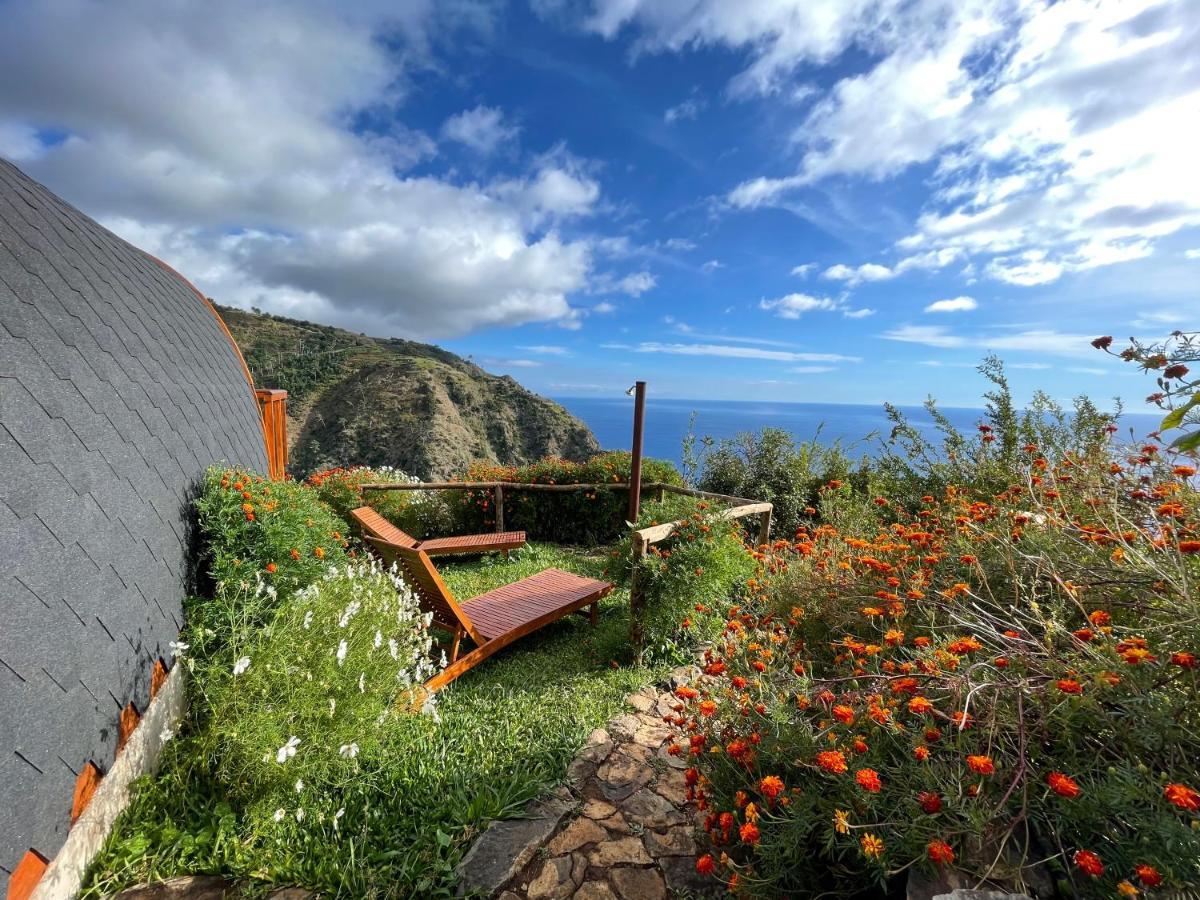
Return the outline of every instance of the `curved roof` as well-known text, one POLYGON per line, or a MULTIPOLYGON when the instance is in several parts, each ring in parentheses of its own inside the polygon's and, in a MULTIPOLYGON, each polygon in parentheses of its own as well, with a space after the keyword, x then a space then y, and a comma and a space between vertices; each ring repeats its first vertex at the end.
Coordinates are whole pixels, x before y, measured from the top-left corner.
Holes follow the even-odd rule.
POLYGON ((89 759, 105 771, 114 758, 118 713, 130 701, 144 711, 154 659, 170 659, 168 647, 182 625, 182 598, 196 585, 196 538, 191 504, 206 466, 223 461, 267 470, 261 419, 243 361, 210 304, 176 273, 108 231, 0 159, 0 723, 0 889, 27 848, 52 857, 65 838, 75 777, 89 759))

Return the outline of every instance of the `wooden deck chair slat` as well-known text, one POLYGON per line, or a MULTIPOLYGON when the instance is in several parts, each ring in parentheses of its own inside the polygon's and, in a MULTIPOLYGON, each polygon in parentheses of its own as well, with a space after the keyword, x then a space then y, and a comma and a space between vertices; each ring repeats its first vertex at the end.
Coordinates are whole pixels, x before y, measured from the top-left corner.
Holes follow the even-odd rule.
POLYGON ((394 525, 371 507, 363 506, 351 511, 351 516, 359 526, 364 537, 376 537, 397 545, 420 550, 431 556, 453 554, 507 551, 523 547, 526 542, 525 531, 514 531, 435 538, 419 541, 394 525))
POLYGON ((382 516, 379 512, 368 506, 364 506, 352 510, 351 515, 362 529, 364 536, 370 536, 382 539, 396 545, 413 549, 417 548, 418 541, 409 535, 382 516))

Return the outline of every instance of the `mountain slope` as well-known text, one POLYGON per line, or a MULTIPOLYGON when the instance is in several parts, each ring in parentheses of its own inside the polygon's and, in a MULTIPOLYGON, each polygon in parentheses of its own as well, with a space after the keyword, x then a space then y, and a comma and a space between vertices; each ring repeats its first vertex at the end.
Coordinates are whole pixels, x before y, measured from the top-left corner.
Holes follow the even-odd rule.
POLYGON ((334 465, 391 465, 422 478, 443 478, 459 474, 470 460, 489 459, 505 464, 523 464, 548 455, 582 460, 600 449, 589 428, 554 402, 528 391, 509 376, 494 376, 451 352, 430 345, 399 339, 376 339, 334 327, 218 306, 258 385, 288 390, 290 467, 297 475, 334 465))

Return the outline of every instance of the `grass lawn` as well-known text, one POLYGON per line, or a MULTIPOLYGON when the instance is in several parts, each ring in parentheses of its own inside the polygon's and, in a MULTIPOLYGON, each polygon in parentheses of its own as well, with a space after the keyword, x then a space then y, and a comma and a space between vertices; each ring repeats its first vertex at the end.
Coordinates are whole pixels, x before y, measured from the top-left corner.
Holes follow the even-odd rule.
MULTIPOLYGON (((589 733, 619 711, 625 695, 666 672, 628 666, 628 592, 617 590, 601 604, 600 624, 593 630, 583 616, 572 616, 524 639, 472 671, 439 695, 438 720, 420 715, 398 721, 387 735, 387 766, 366 774, 378 788, 373 810, 359 822, 344 822, 339 829, 305 828, 303 841, 271 841, 245 811, 228 808, 205 762, 205 752, 185 735, 173 741, 159 778, 141 790, 100 857, 87 895, 100 896, 132 883, 190 873, 213 872, 279 884, 295 882, 344 896, 433 897, 453 895, 453 867, 488 820, 515 814, 526 800, 563 778, 568 764, 589 733)), ((601 550, 589 552, 533 543, 507 562, 498 556, 438 565, 453 593, 464 599, 552 566, 599 578, 606 562, 601 550)))

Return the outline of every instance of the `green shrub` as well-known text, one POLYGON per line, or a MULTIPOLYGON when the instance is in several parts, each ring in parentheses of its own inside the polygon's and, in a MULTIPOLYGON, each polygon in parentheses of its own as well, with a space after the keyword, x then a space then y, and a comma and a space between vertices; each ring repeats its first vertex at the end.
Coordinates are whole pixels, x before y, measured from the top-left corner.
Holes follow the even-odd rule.
POLYGON ((458 492, 432 491, 363 491, 361 485, 371 483, 417 483, 418 479, 392 467, 332 468, 309 476, 305 482, 316 491, 319 498, 353 526, 349 512, 365 504, 380 513, 384 518, 417 539, 455 534, 459 526, 456 507, 451 502, 451 495, 458 492))
POLYGON ((329 510, 309 487, 289 481, 269 481, 247 470, 213 467, 207 472, 201 496, 196 503, 201 531, 205 540, 205 556, 216 594, 227 591, 245 592, 260 579, 273 590, 259 594, 252 591, 246 596, 247 615, 254 621, 263 621, 274 604, 316 581, 332 566, 341 567, 347 560, 346 525, 329 510))
MULTIPOLYGON (((523 491, 514 489, 505 493, 505 528, 511 530, 525 530, 530 540, 544 540, 562 544, 591 545, 609 543, 624 532, 629 499, 627 490, 559 491, 523 491)), ((599 454, 583 464, 549 458, 523 467, 505 467, 485 462, 473 463, 462 478, 466 481, 495 481, 544 484, 599 484, 629 482, 632 456, 624 450, 599 454)), ((492 491, 464 491, 458 498, 466 531, 488 531, 496 527, 492 491)), ((678 485, 683 481, 673 465, 661 460, 643 459, 642 484, 656 482, 678 485)))

